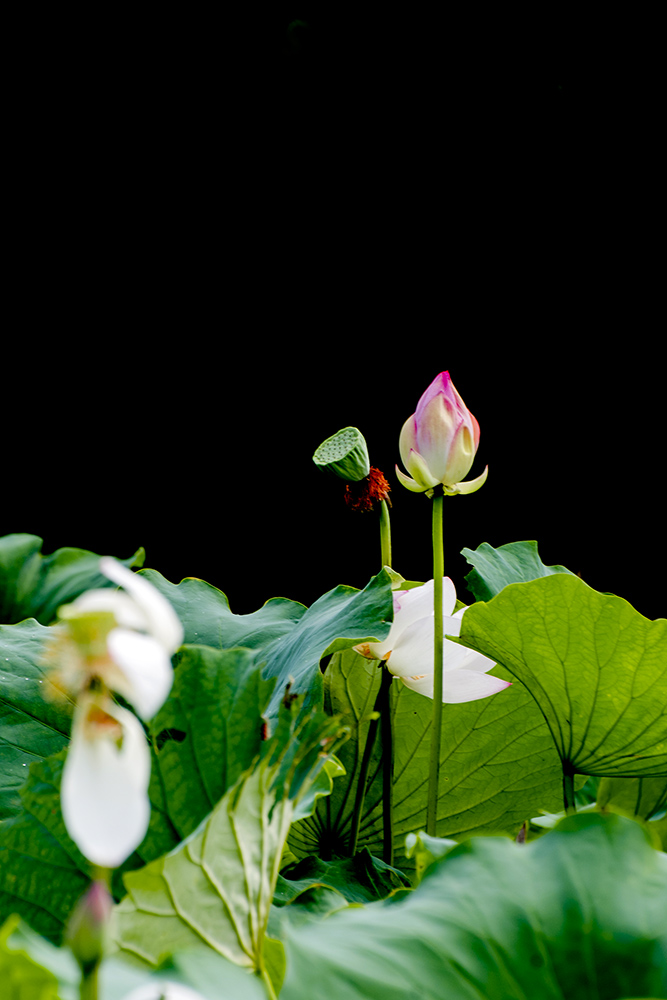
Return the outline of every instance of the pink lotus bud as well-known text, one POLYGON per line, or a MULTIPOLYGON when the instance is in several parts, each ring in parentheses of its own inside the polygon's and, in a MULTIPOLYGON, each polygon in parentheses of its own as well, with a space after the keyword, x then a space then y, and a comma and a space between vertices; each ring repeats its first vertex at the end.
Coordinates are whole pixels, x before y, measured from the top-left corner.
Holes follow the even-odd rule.
POLYGON ((111 913, 113 901, 105 882, 99 878, 92 882, 87 891, 77 904, 69 919, 66 937, 72 951, 82 969, 86 971, 100 962, 104 954, 108 923, 111 913))
POLYGON ((396 467, 397 474, 401 482, 413 492, 425 492, 442 483, 445 494, 470 493, 480 488, 487 478, 488 468, 477 478, 468 482, 461 482, 471 467, 479 444, 480 432, 478 422, 467 408, 453 385, 448 372, 443 372, 437 377, 420 398, 416 411, 405 423, 400 434, 399 449, 403 463, 412 477, 407 476, 396 467))

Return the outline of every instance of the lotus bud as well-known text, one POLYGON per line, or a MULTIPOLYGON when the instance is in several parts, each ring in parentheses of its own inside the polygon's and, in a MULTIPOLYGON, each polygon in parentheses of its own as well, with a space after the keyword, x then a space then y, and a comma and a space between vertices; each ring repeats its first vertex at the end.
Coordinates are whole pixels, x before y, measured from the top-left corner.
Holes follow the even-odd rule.
POLYGON ((69 945, 82 970, 86 973, 100 962, 104 953, 107 928, 112 908, 113 900, 103 879, 95 879, 77 904, 69 920, 66 936, 69 945))
POLYGON ((347 482, 356 482, 366 478, 370 471, 370 463, 366 442, 360 431, 354 427, 346 427, 324 441, 317 449, 313 456, 314 463, 321 469, 326 469, 347 482))
POLYGON ((400 434, 399 447, 402 460, 412 479, 396 467, 397 476, 404 486, 414 492, 430 492, 440 484, 445 494, 472 493, 481 487, 487 478, 488 466, 480 476, 468 482, 461 481, 471 468, 479 444, 480 434, 479 424, 467 408, 452 382, 448 372, 443 372, 437 377, 420 398, 416 411, 405 423, 400 434))

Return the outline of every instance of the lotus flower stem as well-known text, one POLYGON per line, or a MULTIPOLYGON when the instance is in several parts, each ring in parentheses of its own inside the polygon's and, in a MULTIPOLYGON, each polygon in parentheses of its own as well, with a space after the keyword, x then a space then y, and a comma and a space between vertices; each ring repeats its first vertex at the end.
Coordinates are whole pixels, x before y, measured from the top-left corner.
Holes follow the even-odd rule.
POLYGON ((352 821, 349 854, 352 858, 356 853, 362 812, 365 799, 369 768, 378 728, 380 714, 385 694, 384 688, 389 686, 384 677, 388 673, 384 661, 381 661, 382 675, 381 683, 374 707, 373 714, 369 724, 366 740, 358 777, 352 821))
POLYGON ((432 525, 434 574, 434 672, 433 709, 426 827, 428 835, 437 837, 437 812, 440 758, 443 693, 443 667, 444 645, 443 608, 443 585, 444 563, 443 540, 443 504, 444 496, 441 487, 433 495, 432 525))
POLYGON ((390 519, 387 501, 383 499, 380 505, 380 524, 381 546, 381 565, 391 567, 392 563, 391 540, 390 519))
POLYGON ((393 677, 383 661, 381 686, 377 702, 380 713, 382 748, 382 766, 383 770, 382 789, 383 817, 383 859, 388 865, 393 865, 393 739, 390 698, 390 689, 393 677))
POLYGON ((89 970, 82 973, 79 990, 80 1000, 98 1000, 98 982, 99 962, 89 970))

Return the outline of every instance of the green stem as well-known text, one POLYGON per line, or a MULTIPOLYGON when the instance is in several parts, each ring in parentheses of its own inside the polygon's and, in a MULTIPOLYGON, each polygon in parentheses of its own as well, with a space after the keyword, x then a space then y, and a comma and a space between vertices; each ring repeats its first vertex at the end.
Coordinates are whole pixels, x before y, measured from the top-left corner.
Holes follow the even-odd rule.
POLYGON ((389 511, 386 500, 382 500, 380 506, 380 524, 381 546, 381 565, 391 567, 392 563, 391 540, 391 535, 389 511))
POLYGON ((388 865, 393 865, 393 739, 390 700, 390 690, 393 677, 387 667, 386 662, 383 662, 381 687, 378 697, 378 703, 380 714, 382 750, 383 779, 382 783, 383 821, 383 859, 388 865))
POLYGON ((572 815, 576 813, 576 805, 574 789, 574 771, 569 762, 563 761, 563 790, 564 808, 567 815, 572 815))
POLYGON ((80 1000, 98 1000, 98 978, 99 962, 82 973, 80 985, 80 1000))
POLYGON ((437 836, 437 811, 439 778, 443 692, 444 639, 443 616, 443 587, 444 563, 443 540, 443 507, 444 495, 441 489, 433 496, 432 526, 433 546, 434 600, 434 679, 432 724, 426 828, 428 836, 437 836))
MULTIPOLYGON (((364 751, 358 777, 352 821, 352 827, 350 841, 349 853, 352 858, 356 853, 362 812, 365 799, 369 767, 378 729, 379 715, 383 693, 384 669, 380 690, 377 696, 374 708, 375 717, 370 720, 364 751)), ((384 668, 384 661, 379 665, 384 668)))
POLYGON ((265 968, 263 966, 260 971, 260 977, 268 994, 268 1000, 277 1000, 277 996, 273 987, 273 984, 269 975, 265 968))

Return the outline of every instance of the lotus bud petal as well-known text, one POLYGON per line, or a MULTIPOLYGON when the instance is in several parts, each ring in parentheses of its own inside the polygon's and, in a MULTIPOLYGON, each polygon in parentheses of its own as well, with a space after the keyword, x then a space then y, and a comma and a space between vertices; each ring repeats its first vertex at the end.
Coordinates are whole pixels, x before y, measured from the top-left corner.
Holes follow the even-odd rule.
POLYGON ((113 901, 104 879, 95 879, 90 885, 87 891, 78 902, 69 919, 66 934, 66 939, 78 963, 85 972, 99 963, 104 953, 109 919, 112 911, 113 901))

